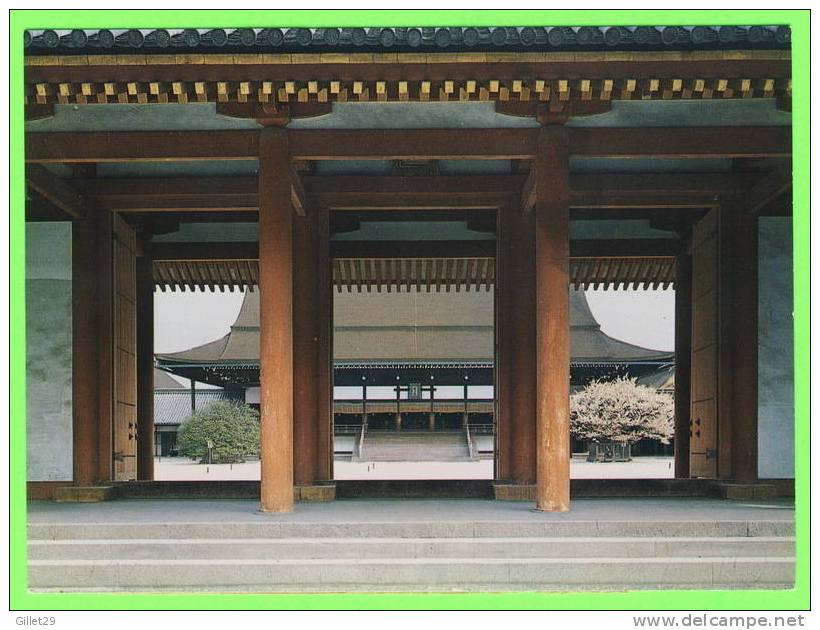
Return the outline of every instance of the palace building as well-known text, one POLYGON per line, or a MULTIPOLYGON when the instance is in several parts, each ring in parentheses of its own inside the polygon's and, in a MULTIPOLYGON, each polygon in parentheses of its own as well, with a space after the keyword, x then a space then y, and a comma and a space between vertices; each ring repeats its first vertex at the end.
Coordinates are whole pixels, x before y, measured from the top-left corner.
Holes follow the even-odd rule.
POLYGON ((25 93, 11 96, 25 100, 28 496, 56 498, 152 481, 155 446, 154 292, 199 289, 246 291, 245 303, 229 334, 202 347, 155 357, 161 369, 254 396, 261 413, 261 510, 291 512, 295 500, 334 499, 334 426, 353 422, 444 423, 449 413, 492 428, 494 497, 528 499, 542 512, 571 509, 569 399, 572 387, 626 362, 635 377, 674 365, 676 479, 784 487, 794 479, 791 205, 791 33, 785 26, 430 28, 219 28, 211 29, 27 31, 25 38, 25 93), (660 353, 616 341, 600 331, 580 289, 675 288, 675 353, 660 353), (452 403, 429 395, 431 384, 487 388, 452 403), (395 386, 399 401, 368 401, 364 389, 395 386), (334 401, 334 387, 363 387, 362 399, 334 401))

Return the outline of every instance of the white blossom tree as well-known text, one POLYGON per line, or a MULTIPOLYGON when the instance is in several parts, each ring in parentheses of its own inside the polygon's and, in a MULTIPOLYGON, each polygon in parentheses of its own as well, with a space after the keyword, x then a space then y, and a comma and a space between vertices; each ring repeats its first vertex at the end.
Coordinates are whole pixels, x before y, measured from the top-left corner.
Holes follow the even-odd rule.
POLYGON ((672 396, 638 384, 634 378, 619 378, 611 381, 593 381, 582 390, 572 395, 570 402, 570 413, 571 431, 577 438, 605 442, 616 442, 631 443, 646 438, 658 440, 665 445, 674 434, 674 406, 672 396))

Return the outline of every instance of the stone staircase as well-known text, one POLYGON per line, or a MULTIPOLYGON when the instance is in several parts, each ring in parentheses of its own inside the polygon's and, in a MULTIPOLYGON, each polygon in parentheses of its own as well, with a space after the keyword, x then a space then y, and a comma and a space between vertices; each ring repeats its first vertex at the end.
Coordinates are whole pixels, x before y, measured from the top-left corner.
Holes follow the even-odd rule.
POLYGON ((356 460, 360 461, 471 461, 465 433, 461 431, 445 432, 416 431, 397 432, 377 431, 367 431, 361 451, 356 460))
POLYGON ((29 589, 52 591, 233 591, 256 592, 423 591, 594 590, 655 589, 792 588, 794 577, 793 523, 786 521, 488 521, 440 519, 427 521, 345 522, 289 522, 285 521, 158 523, 35 523, 29 525, 29 589))

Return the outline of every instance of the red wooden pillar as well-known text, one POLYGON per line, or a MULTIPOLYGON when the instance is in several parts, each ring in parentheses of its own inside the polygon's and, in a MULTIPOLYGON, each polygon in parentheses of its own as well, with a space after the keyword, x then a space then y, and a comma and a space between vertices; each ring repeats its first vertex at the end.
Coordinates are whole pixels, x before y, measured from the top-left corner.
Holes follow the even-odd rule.
POLYGON ((95 219, 97 254, 94 272, 97 276, 97 298, 96 302, 97 328, 97 418, 96 445, 97 481, 110 481, 113 477, 113 398, 114 394, 113 315, 113 213, 107 208, 99 208, 95 219))
POLYGON ((510 230, 509 220, 510 214, 518 211, 517 204, 506 204, 498 210, 497 219, 496 256, 496 282, 494 291, 495 309, 495 368, 494 372, 495 394, 494 416, 495 434, 495 464, 494 479, 499 480, 507 480, 511 478, 511 416, 510 412, 512 391, 510 369, 512 354, 512 336, 509 324, 511 305, 509 297, 509 287, 511 280, 511 275, 508 269, 510 252, 509 234, 510 230))
POLYGON ((286 131, 280 128, 269 127, 262 130, 259 137, 259 269, 260 315, 261 506, 262 512, 288 512, 293 510, 293 316, 292 305, 293 291, 292 218, 289 150, 286 131))
POLYGON ((316 370, 317 423, 316 432, 316 453, 317 459, 316 480, 333 480, 333 442, 334 438, 333 425, 333 380, 332 357, 333 335, 332 296, 332 282, 330 248, 330 217, 328 209, 318 207, 314 210, 315 220, 315 231, 314 246, 316 254, 316 281, 315 288, 317 296, 315 300, 317 335, 316 370))
POLYGON ((293 417, 294 483, 298 486, 314 484, 316 478, 317 460, 317 382, 318 330, 316 314, 317 260, 314 247, 315 227, 315 217, 312 208, 306 208, 306 216, 293 217, 293 417))
POLYGON ((748 211, 747 200, 745 195, 735 199, 730 219, 733 243, 733 255, 729 263, 730 281, 733 287, 730 317, 731 317, 729 348, 732 355, 731 386, 731 399, 732 477, 738 481, 750 482, 758 480, 758 266, 758 224, 756 215, 748 211))
POLYGON ((520 208, 516 208, 509 216, 510 237, 509 272, 507 276, 509 284, 509 316, 507 321, 511 354, 509 366, 511 399, 509 409, 511 424, 510 442, 511 446, 510 469, 512 481, 516 484, 533 484, 536 480, 537 455, 536 432, 536 400, 537 388, 536 359, 536 304, 535 300, 536 282, 536 255, 535 216, 533 212, 523 213, 520 208))
POLYGON ((98 457, 98 361, 99 357, 97 316, 98 312, 97 229, 93 208, 88 208, 89 217, 74 222, 72 226, 72 300, 73 304, 72 343, 73 347, 72 370, 73 452, 73 478, 75 485, 90 486, 99 478, 98 457))
POLYGON ((690 477, 690 429, 689 424, 691 412, 691 353, 692 349, 691 338, 692 312, 692 262, 690 253, 677 256, 675 286, 675 377, 674 406, 675 412, 674 444, 675 478, 686 478, 690 477))
POLYGON ((145 245, 143 255, 137 258, 136 265, 137 299, 137 461, 137 480, 153 480, 154 476, 154 385, 153 381, 154 371, 154 286, 152 264, 149 247, 145 245))
POLYGON ((536 304, 537 392, 535 448, 537 460, 536 509, 546 511, 565 511, 569 509, 570 493, 569 370, 570 358, 569 285, 569 212, 568 135, 564 126, 548 126, 541 129, 538 141, 536 164, 536 228, 535 232, 536 272, 536 304))

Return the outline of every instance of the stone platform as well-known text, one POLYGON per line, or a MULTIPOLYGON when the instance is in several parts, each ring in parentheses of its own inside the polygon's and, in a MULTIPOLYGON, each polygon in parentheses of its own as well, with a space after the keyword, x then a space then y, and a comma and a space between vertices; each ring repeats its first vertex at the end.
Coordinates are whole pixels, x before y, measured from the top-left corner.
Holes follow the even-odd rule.
POLYGON ((668 498, 664 499, 577 499, 568 513, 536 513, 529 502, 499 502, 479 499, 443 500, 341 500, 331 503, 302 503, 290 514, 260 514, 254 500, 125 500, 85 505, 36 502, 29 503, 29 586, 35 590, 126 591, 250 591, 257 592, 599 590, 662 588, 791 588, 794 577, 793 506, 787 501, 736 501, 668 498))

